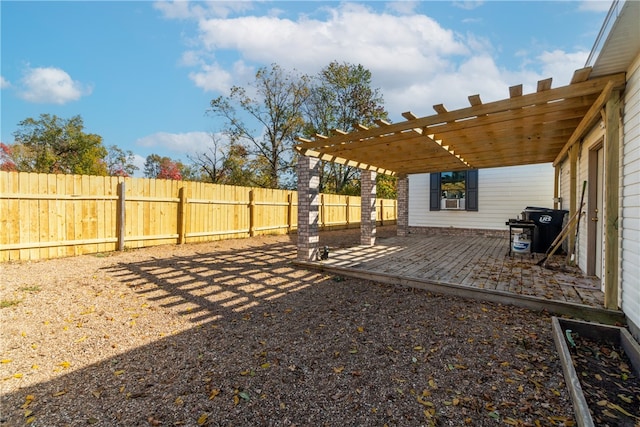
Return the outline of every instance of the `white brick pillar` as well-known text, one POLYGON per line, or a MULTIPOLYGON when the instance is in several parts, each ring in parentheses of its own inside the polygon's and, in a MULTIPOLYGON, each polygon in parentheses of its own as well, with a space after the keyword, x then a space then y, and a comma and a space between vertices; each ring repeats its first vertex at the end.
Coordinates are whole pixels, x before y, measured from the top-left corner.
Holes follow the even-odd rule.
POLYGON ((304 156, 300 156, 297 164, 298 186, 298 224, 297 233, 298 237, 297 252, 297 259, 301 261, 317 261, 319 236, 318 233, 319 209, 319 159, 304 156))
POLYGON ((376 177, 377 173, 372 171, 364 170, 361 173, 361 245, 374 245, 376 236, 376 177))
POLYGON ((407 175, 399 175, 397 183, 397 236, 404 237, 408 235, 409 200, 409 181, 407 175))

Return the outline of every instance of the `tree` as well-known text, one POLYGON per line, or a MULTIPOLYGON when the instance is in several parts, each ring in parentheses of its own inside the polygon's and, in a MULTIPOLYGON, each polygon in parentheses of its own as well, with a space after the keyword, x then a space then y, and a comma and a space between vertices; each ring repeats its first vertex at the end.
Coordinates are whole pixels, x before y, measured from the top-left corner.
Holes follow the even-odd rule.
POLYGON ((117 176, 128 177, 132 176, 135 171, 139 169, 134 163, 135 157, 133 152, 129 150, 125 151, 115 145, 111 145, 107 150, 107 154, 104 160, 106 164, 108 176, 117 176))
POLYGON ((84 126, 82 118, 78 115, 68 119, 63 119, 54 115, 42 114, 38 120, 29 117, 18 124, 19 128, 14 134, 15 142, 12 146, 12 151, 19 154, 19 159, 15 164, 19 171, 47 173, 57 173, 106 175, 107 171, 106 165, 102 160, 107 154, 107 150, 102 144, 102 137, 96 134, 88 134, 84 132, 84 126))
POLYGON ((162 157, 156 154, 152 154, 146 157, 144 168, 144 176, 148 178, 163 179, 182 180, 185 167, 181 162, 172 159, 168 157, 162 157))
POLYGON ((294 157, 293 144, 303 125, 303 121, 301 108, 309 93, 307 77, 287 72, 276 64, 272 64, 270 70, 265 67, 258 70, 251 90, 236 86, 232 86, 229 97, 219 97, 212 100, 208 111, 210 115, 221 117, 226 120, 225 131, 233 144, 247 145, 249 153, 257 158, 254 163, 257 185, 278 189, 282 174, 292 173, 294 157), (250 127, 238 114, 238 108, 247 115, 260 127, 256 130, 250 127), (255 93, 253 99, 249 93, 255 93))
MULTIPOLYGON (((348 132, 355 130, 355 124, 361 124, 367 126, 374 124, 377 119, 387 119, 388 115, 383 106, 383 99, 378 89, 371 89, 371 73, 361 65, 355 65, 333 61, 316 76, 309 97, 304 105, 305 123, 304 134, 308 137, 318 134, 333 136, 336 128, 348 132)), ((359 194, 359 169, 335 163, 323 163, 321 170, 321 190, 341 194, 359 194)))
POLYGON ((4 143, 0 142, 0 171, 17 171, 17 167, 14 160, 13 155, 13 151, 14 151, 12 147, 4 143))

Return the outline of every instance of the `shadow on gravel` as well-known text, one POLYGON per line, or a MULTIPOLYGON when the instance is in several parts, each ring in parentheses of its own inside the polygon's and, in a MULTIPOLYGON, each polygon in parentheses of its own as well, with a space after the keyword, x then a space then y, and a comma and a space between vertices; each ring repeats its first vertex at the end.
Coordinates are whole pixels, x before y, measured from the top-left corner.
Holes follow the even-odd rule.
POLYGON ((0 424, 43 426, 183 426, 394 425, 456 425, 493 426, 498 419, 529 425, 549 425, 571 420, 571 410, 558 361, 554 354, 548 317, 525 310, 431 294, 423 291, 383 285, 300 269, 290 264, 296 253, 292 244, 281 243, 234 250, 160 258, 110 266, 107 273, 121 286, 132 289, 152 305, 160 305, 192 321, 194 327, 36 385, 2 396, 0 424))

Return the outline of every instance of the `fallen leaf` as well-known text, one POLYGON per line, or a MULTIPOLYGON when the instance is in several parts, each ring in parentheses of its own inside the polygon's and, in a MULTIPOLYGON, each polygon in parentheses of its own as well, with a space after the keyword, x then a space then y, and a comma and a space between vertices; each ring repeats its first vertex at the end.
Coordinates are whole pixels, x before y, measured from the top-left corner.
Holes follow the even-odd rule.
POLYGON ((67 391, 66 390, 62 390, 52 394, 53 397, 58 397, 63 395, 67 393, 67 391))
POLYGON ((13 361, 10 359, 2 359, 0 362, 0 363, 5 364, 11 363, 13 361))
POLYGON ((58 366, 60 366, 64 369, 66 369, 70 367, 71 366, 70 362, 66 361, 64 361, 58 364, 58 366))
POLYGON ((344 366, 339 366, 341 367, 334 367, 333 370, 335 373, 340 373, 344 370, 344 366))
POLYGON ((209 396, 209 400, 213 400, 214 398, 220 394, 221 390, 219 389, 213 389, 210 394, 209 396))
POLYGON ((201 414, 197 421, 197 424, 201 426, 205 424, 206 423, 208 418, 208 414, 206 413, 202 413, 204 414, 201 414))
POLYGON ((125 373, 125 370, 118 370, 113 372, 115 373, 114 374, 115 376, 119 376, 125 373))

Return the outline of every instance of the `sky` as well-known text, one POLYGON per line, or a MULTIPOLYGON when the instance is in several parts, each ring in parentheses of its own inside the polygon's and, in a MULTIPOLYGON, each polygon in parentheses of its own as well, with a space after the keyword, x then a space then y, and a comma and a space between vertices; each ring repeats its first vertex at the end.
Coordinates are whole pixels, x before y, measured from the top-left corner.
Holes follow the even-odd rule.
POLYGON ((229 88, 254 82, 257 69, 276 64, 288 71, 315 76, 332 61, 365 66, 372 74, 372 87, 379 89, 392 122, 404 121, 400 113, 410 111, 420 117, 435 114, 432 105, 443 104, 449 110, 467 107, 469 95, 479 94, 484 103, 509 98, 508 87, 522 83, 525 94, 535 92, 537 81, 553 77, 553 87, 568 85, 574 70, 584 67, 610 5, 611 1, 363 1, 343 2, 311 1, 158 1, 0 1, 0 138, 3 143, 13 143, 19 121, 46 113, 64 118, 82 116, 86 132, 101 135, 105 146, 115 145, 135 153, 140 177, 145 157, 153 153, 188 162, 187 155, 205 151, 225 123, 206 113, 212 98, 229 95, 229 88))

